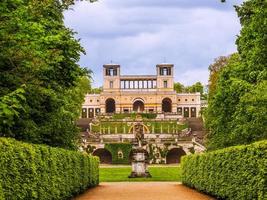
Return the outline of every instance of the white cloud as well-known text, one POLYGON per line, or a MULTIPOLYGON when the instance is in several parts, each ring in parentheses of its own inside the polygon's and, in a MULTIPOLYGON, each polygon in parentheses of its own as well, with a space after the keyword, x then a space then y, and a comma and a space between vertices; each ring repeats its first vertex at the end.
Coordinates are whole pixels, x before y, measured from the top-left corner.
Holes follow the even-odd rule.
POLYGON ((217 56, 229 54, 236 51, 235 40, 240 28, 239 22, 234 10, 230 5, 226 5, 224 9, 218 1, 218 5, 214 3, 214 0, 192 1, 179 0, 179 1, 170 0, 164 1, 164 6, 160 6, 162 1, 157 0, 141 1, 135 1, 131 0, 127 1, 117 0, 113 1, 103 0, 92 4, 85 2, 77 2, 72 11, 65 12, 65 24, 78 32, 77 38, 81 38, 81 42, 87 51, 87 55, 81 57, 81 65, 90 67, 94 72, 95 85, 98 86, 102 84, 102 64, 112 61, 121 64, 123 74, 155 74, 155 65, 163 61, 165 56, 167 61, 175 64, 175 68, 176 80, 186 84, 190 84, 199 81, 207 84, 208 76, 208 67, 217 56))

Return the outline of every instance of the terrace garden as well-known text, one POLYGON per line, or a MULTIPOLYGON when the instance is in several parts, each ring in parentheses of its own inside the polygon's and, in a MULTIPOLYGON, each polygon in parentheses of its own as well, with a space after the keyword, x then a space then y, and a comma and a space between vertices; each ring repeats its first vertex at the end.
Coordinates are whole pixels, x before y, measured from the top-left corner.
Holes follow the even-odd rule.
MULTIPOLYGON (((92 124, 91 126, 91 130, 93 133, 108 134, 124 134, 131 133, 131 124, 133 121, 133 119, 106 119, 104 120, 100 120, 97 122, 92 124)), ((185 122, 180 122, 176 120, 172 120, 164 121, 166 120, 148 119, 144 119, 143 121, 145 126, 147 127, 149 131, 147 132, 151 133, 172 134, 177 134, 183 130, 187 129, 189 125, 185 122)))

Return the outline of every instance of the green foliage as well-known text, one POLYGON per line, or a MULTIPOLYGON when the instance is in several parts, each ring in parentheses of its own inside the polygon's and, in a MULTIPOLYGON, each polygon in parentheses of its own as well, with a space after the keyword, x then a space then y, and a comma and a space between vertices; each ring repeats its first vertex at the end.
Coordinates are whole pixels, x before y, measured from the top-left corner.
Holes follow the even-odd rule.
POLYGON ((236 144, 237 141, 233 141, 228 135, 232 130, 231 123, 233 122, 236 105, 238 104, 240 96, 247 88, 247 84, 243 81, 236 78, 237 74, 234 69, 238 68, 240 64, 239 54, 235 54, 230 57, 228 61, 228 65, 223 68, 220 73, 218 80, 216 91, 212 98, 209 99, 208 106, 206 110, 206 125, 209 130, 208 137, 208 148, 211 149, 222 148, 236 144))
POLYGON ((165 159, 169 150, 168 151, 168 146, 172 145, 170 144, 172 143, 165 143, 163 147, 155 145, 150 143, 149 145, 148 143, 148 147, 149 151, 148 152, 149 162, 155 164, 165 164, 166 162, 166 160, 165 159))
POLYGON ((244 2, 240 7, 236 7, 237 12, 241 22, 242 28, 239 36, 236 42, 238 47, 238 54, 231 55, 226 64, 218 73, 217 82, 216 86, 209 98, 208 108, 205 113, 206 125, 209 131, 208 136, 208 149, 216 149, 234 145, 247 144, 263 139, 267 139, 267 121, 266 119, 267 111, 266 107, 267 103, 266 90, 267 92, 267 70, 266 66, 267 60, 267 28, 265 24, 267 23, 267 16, 266 1, 262 0, 250 0, 244 2))
POLYGON ((248 92, 243 95, 240 99, 239 103, 237 107, 234 115, 234 119, 232 123, 232 131, 229 135, 230 138, 237 143, 242 144, 250 143, 254 141, 262 140, 267 138, 267 115, 266 111, 267 99, 267 81, 263 81, 258 84, 248 92))
POLYGON ((9 133, 9 135, 11 131, 10 130, 14 124, 15 119, 19 118, 20 116, 20 112, 23 112, 24 110, 23 105, 25 102, 25 96, 24 98, 25 90, 22 88, 20 88, 4 96, 0 97, 0 135, 1 137, 1 133, 9 133))
POLYGON ((267 4, 266 0, 250 0, 244 2, 240 7, 236 7, 237 13, 240 19, 242 27, 240 34, 236 42, 241 59, 242 63, 242 69, 240 72, 240 77, 245 80, 252 84, 256 84, 262 81, 267 79, 267 70, 266 66, 267 60, 267 25, 266 27, 267 19, 267 4))
POLYGON ((99 162, 98 158, 86 155, 79 152, 66 150, 58 148, 54 148, 42 145, 35 145, 19 142, 13 139, 4 138, 0 138, 0 186, 2 185, 2 195, 1 192, 1 186, 0 189, 0 200, 2 196, 6 199, 14 200, 23 199, 67 199, 74 195, 84 191, 90 187, 98 185, 98 168, 99 162))
MULTIPOLYGON (((148 120, 144 120, 144 125, 146 125, 151 133, 177 133, 182 130, 186 128, 188 128, 188 124, 177 124, 177 121, 162 121, 148 120)), ((116 120, 118 121, 101 121, 97 124, 96 125, 92 125, 92 131, 96 133, 109 134, 124 133, 124 129, 126 134, 130 132, 131 126, 127 123, 130 123, 126 121, 122 121, 116 120)))
POLYGON ((212 99, 214 93, 215 93, 217 85, 219 75, 223 68, 227 65, 229 60, 231 56, 231 55, 229 56, 221 56, 215 59, 213 65, 212 63, 209 67, 210 74, 209 79, 209 91, 208 98, 211 99, 212 99))
POLYGON ((185 89, 185 86, 182 84, 178 82, 175 82, 174 85, 174 90, 178 93, 183 93, 185 89))
POLYGON ((100 88, 93 88, 88 92, 91 94, 99 94, 103 91, 103 87, 98 87, 100 88))
POLYGON ((204 88, 201 82, 197 82, 194 84, 190 86, 185 86, 182 84, 178 82, 174 83, 174 90, 178 93, 183 93, 183 92, 188 93, 192 93, 201 92, 199 93, 203 94, 203 90, 204 88))
MULTIPOLYGON (((74 38, 74 32, 65 27, 63 19, 63 12, 70 5, 74 3, 74 0, 63 0, 65 1, 51 0, 40 1, 34 0, 27 0, 23 1, 15 0, 4 0, 0 2, 0 39, 1 43, 0 60, 0 82, 1 114, 6 113, 9 117, 6 124, 0 124, 1 136, 12 137, 17 139, 36 143, 40 143, 72 149, 75 148, 79 131, 74 122, 79 116, 81 105, 84 100, 84 95, 89 89, 89 71, 81 68, 77 63, 84 50, 80 45, 78 40, 74 38), (24 104, 19 104, 22 109, 11 110, 3 108, 5 99, 15 95, 11 92, 19 90, 21 85, 25 85, 23 97, 24 104)), ((18 105, 18 101, 12 105, 18 105)), ((16 95, 13 100, 18 99, 16 95)))
POLYGON ((1 181, 0 182, 0 200, 4 200, 4 193, 3 193, 1 181))
POLYGON ((111 152, 112 156, 112 164, 129 164, 129 156, 132 149, 132 145, 128 143, 112 143, 108 144, 105 144, 105 149, 106 149, 111 152), (118 156, 118 152, 121 151, 123 155, 123 158, 119 158, 118 156))
POLYGON ((181 175, 183 184, 185 184, 198 190, 215 196, 221 199, 241 200, 247 200, 254 199, 263 200, 267 198, 266 194, 266 180, 267 162, 266 164, 267 156, 267 140, 259 142, 250 145, 236 146, 223 149, 202 154, 196 154, 183 157, 181 165, 181 175))
POLYGON ((197 82, 194 84, 190 86, 185 86, 182 84, 178 82, 177 82, 175 83, 174 84, 174 90, 178 93, 194 93, 199 92, 201 94, 201 98, 204 99, 208 98, 207 97, 207 96, 204 92, 204 87, 201 82, 197 82))
POLYGON ((185 90, 186 92, 193 93, 198 92, 202 94, 203 94, 203 85, 199 82, 197 82, 191 86, 186 87, 185 90))

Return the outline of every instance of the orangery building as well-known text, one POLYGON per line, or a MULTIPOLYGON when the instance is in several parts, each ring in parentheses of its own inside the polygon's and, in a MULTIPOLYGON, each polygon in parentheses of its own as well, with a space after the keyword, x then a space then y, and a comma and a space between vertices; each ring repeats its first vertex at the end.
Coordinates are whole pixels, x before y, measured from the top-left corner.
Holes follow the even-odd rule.
POLYGON ((85 101, 82 107, 82 118, 92 118, 97 115, 101 114, 122 113, 140 112, 151 113, 155 113, 180 117, 190 118, 191 117, 199 117, 201 106, 200 93, 178 93, 173 89, 174 81, 174 64, 163 63, 156 65, 156 75, 121 75, 121 67, 117 64, 107 64, 103 65, 103 91, 99 94, 87 94, 85 97, 85 101))

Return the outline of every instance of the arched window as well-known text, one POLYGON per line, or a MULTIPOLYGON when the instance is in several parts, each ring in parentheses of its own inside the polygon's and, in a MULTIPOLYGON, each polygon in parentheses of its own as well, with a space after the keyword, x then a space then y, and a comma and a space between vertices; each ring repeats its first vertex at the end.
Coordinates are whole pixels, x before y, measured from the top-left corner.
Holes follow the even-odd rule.
POLYGON ((164 98, 162 101, 162 112, 172 112, 172 102, 170 98, 164 98))
POLYGON ((110 98, 106 100, 105 105, 106 109, 106 113, 114 113, 116 109, 115 102, 115 100, 111 98, 110 98))
POLYGON ((138 112, 143 112, 144 110, 144 105, 143 101, 139 100, 136 100, 133 104, 133 111, 138 112))

